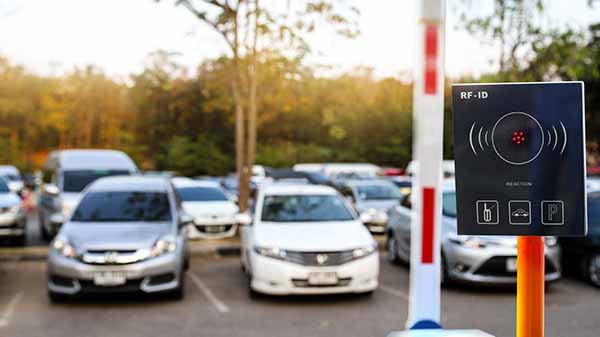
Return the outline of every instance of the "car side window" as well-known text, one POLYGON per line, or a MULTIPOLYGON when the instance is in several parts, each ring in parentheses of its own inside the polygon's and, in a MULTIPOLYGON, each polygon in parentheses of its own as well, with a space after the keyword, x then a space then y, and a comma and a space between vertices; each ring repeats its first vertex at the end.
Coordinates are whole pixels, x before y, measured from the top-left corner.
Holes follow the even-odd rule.
POLYGON ((42 175, 42 181, 47 184, 52 183, 53 175, 54 174, 53 170, 49 169, 44 169, 42 175))
POLYGON ((341 194, 348 200, 353 203, 355 202, 355 199, 354 194, 351 188, 347 186, 345 186, 341 188, 341 194))
POLYGON ((400 203, 402 206, 407 208, 410 209, 412 208, 411 198, 411 194, 407 194, 401 201, 400 203))

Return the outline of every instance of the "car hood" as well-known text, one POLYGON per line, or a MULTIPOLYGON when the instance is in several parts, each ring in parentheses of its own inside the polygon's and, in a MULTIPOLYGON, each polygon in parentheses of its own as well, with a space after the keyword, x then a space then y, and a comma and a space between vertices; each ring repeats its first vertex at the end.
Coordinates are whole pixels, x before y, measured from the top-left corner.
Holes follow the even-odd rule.
POLYGON ((395 199, 385 199, 383 200, 364 200, 357 203, 356 207, 358 212, 364 212, 370 209, 374 209, 384 211, 386 211, 392 207, 396 206, 400 202, 395 199))
POLYGON ((20 204, 21 200, 18 196, 13 193, 1 193, 0 196, 0 207, 12 207, 20 204))
POLYGON ((208 202, 183 202, 182 205, 184 211, 193 217, 200 217, 218 215, 232 215, 238 212, 238 207, 233 203, 229 201, 212 201, 208 202))
POLYGON ((142 222, 136 223, 100 222, 102 223, 87 222, 83 223, 73 222, 65 225, 61 230, 60 234, 68 239, 70 244, 74 246, 78 253, 88 250, 136 250, 142 248, 149 248, 162 236, 172 233, 170 223, 146 223, 142 222))
POLYGON ((326 222, 316 223, 312 222, 270 223, 261 223, 253 227, 255 245, 261 247, 275 247, 286 250, 297 251, 339 251, 352 249, 373 244, 375 241, 364 225, 356 221, 345 221, 341 222, 326 222))
MULTIPOLYGON (((506 247, 517 247, 517 236, 499 236, 487 235, 483 236, 471 235, 472 237, 476 237, 483 241, 491 244, 498 245, 506 247)), ((443 236, 445 237, 455 235, 457 234, 457 223, 456 219, 448 216, 443 216, 442 225, 443 236)))

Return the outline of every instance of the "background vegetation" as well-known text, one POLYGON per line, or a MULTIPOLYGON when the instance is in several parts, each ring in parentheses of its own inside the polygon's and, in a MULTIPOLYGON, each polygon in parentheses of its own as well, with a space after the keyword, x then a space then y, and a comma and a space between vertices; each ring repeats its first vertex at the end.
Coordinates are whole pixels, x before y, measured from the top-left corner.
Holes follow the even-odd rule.
MULTIPOLYGON (((118 81, 106 75, 103 70, 91 66, 58 76, 43 76, 35 74, 6 58, 0 58, 0 163, 15 163, 24 171, 39 168, 48 151, 65 148, 114 148, 127 151, 143 169, 174 170, 185 175, 221 175, 235 170, 234 106, 229 79, 233 76, 232 60, 227 57, 205 61, 192 71, 177 64, 177 55, 164 51, 158 51, 149 56, 146 68, 123 81, 118 81)), ((305 65, 302 57, 291 57, 272 51, 261 54, 258 63, 257 81, 258 141, 256 160, 259 164, 282 167, 298 162, 347 161, 370 162, 385 166, 404 167, 411 157, 412 85, 395 78, 375 78, 369 68, 359 68, 336 77, 319 77, 319 69, 305 65)), ((529 21, 526 26, 518 26, 518 21, 543 13, 543 2, 519 11, 522 1, 496 1, 495 12, 490 17, 464 18, 465 28, 473 34, 502 47, 499 71, 476 78, 460 78, 453 81, 510 81, 583 80, 586 85, 586 126, 591 164, 598 164, 600 125, 600 23, 582 31, 565 28, 542 29, 529 21), (493 21, 499 17, 507 18, 505 23, 493 21), (497 34, 503 29, 510 30, 503 34, 497 34)), ((449 96, 446 101, 445 158, 452 158, 452 131, 449 96)))

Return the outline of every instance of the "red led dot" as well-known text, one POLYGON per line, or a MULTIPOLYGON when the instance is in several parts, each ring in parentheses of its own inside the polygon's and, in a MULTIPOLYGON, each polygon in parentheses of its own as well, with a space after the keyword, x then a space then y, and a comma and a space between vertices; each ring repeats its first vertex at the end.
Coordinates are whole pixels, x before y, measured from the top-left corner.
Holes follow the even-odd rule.
POLYGON ((523 134, 523 132, 521 132, 518 134, 522 136, 523 134))
POLYGON ((522 142, 518 141, 517 140, 517 144, 520 144, 522 142))
POLYGON ((516 132, 514 132, 515 137, 518 133, 516 132))

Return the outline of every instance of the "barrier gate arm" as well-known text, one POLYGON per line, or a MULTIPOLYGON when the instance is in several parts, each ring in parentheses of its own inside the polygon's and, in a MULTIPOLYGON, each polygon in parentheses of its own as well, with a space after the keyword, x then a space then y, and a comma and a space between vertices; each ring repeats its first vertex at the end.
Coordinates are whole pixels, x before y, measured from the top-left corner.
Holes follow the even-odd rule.
POLYGON ((441 224, 441 194, 443 143, 444 82, 445 0, 417 0, 416 58, 413 93, 413 118, 414 122, 413 157, 417 164, 417 168, 413 183, 414 187, 412 196, 413 214, 411 226, 411 262, 409 312, 406 328, 436 328, 440 326, 440 279, 441 263, 440 246, 441 224))

